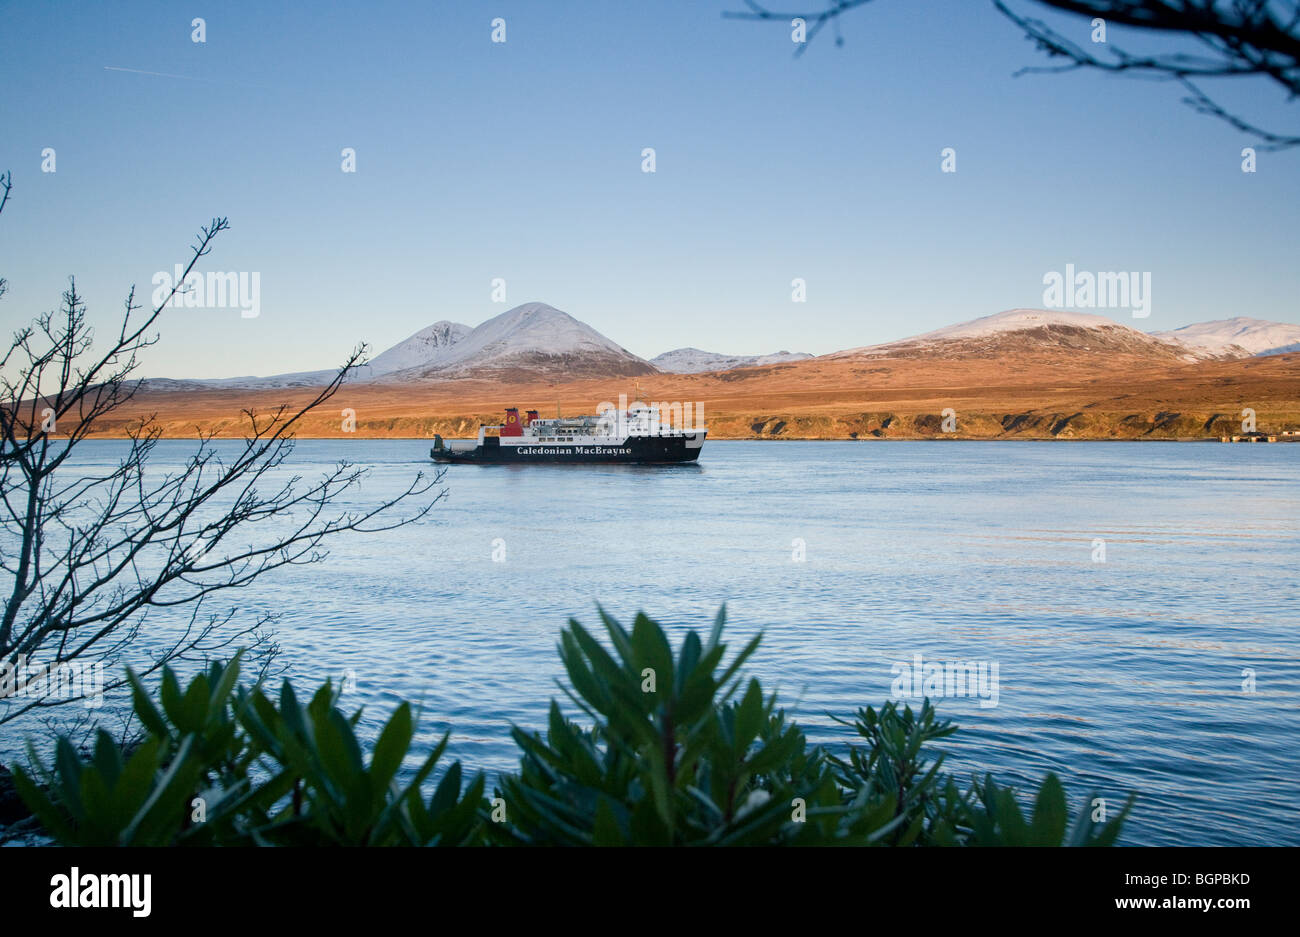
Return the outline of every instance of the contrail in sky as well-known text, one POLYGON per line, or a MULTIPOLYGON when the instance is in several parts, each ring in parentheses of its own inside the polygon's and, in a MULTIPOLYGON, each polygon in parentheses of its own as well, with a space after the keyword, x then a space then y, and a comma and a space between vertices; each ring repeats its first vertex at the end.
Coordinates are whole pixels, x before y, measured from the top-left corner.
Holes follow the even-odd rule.
POLYGON ((200 81, 208 81, 208 79, 198 78, 165 73, 161 73, 130 68, 113 66, 103 66, 107 70, 111 70, 160 77, 166 77, 185 80, 200 81))
POLYGON ((253 88, 266 90, 268 86, 225 81, 214 79, 157 72, 126 67, 112 66, 103 66, 107 70, 157 77, 164 77, 168 78, 246 88, 253 88))

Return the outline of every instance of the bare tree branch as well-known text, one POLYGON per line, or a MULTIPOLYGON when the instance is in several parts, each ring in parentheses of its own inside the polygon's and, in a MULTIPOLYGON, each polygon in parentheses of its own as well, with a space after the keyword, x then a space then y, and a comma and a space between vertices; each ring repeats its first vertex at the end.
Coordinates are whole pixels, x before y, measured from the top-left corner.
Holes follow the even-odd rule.
MULTIPOLYGON (((788 23, 796 19, 801 19, 808 25, 805 41, 797 46, 794 53, 796 57, 800 56, 820 31, 827 25, 834 24, 838 31, 838 20, 842 15, 868 3, 873 0, 832 0, 827 9, 816 12, 803 12, 781 13, 768 10, 753 0, 742 0, 748 9, 743 11, 725 11, 721 14, 724 18, 761 21, 783 21, 788 23)), ((843 45, 843 40, 837 30, 836 45, 843 45)))
MULTIPOLYGON (((1022 67, 1015 75, 1039 72, 1056 73, 1084 68, 1175 81, 1188 92, 1183 101, 1199 112, 1217 118, 1260 141, 1264 150, 1276 150, 1300 145, 1300 134, 1272 132, 1222 107, 1201 87, 1204 80, 1262 76, 1280 89, 1288 102, 1300 95, 1300 4, 1295 0, 1023 0, 1062 13, 1145 32, 1180 36, 1193 40, 1193 51, 1135 54, 1109 42, 1083 44, 1065 36, 1039 19, 1014 11, 1008 0, 992 0, 995 9, 1018 27, 1049 59, 1062 60, 1060 65, 1022 67)), ((798 56, 822 28, 872 0, 833 0, 826 9, 776 13, 754 0, 743 0, 746 10, 723 12, 725 18, 764 21, 802 19, 809 24, 806 42, 795 49, 798 56)))
POLYGON ((1242 132, 1258 138, 1267 151, 1300 145, 1300 135, 1271 132, 1224 109, 1203 90, 1200 80, 1262 76, 1281 88, 1289 101, 1300 95, 1300 4, 1263 0, 1234 0, 1230 3, 1180 0, 1033 0, 1043 5, 1071 14, 1145 30, 1185 35, 1194 39, 1199 51, 1137 55, 1110 42, 1090 44, 1105 51, 1106 58, 1060 34, 1041 21, 1013 11, 1005 0, 993 0, 995 8, 1023 31, 1049 58, 1065 60, 1061 65, 1021 68, 1016 75, 1034 72, 1059 72, 1087 68, 1178 82, 1188 93, 1183 101, 1201 113, 1217 117, 1242 132))
MULTIPOLYGON (((134 377, 141 351, 159 340, 152 327, 229 222, 217 217, 201 230, 184 271, 163 301, 142 316, 131 289, 117 333, 100 349, 87 322, 85 304, 72 280, 57 312, 42 315, 16 333, 0 361, 0 664, 32 666, 22 683, 0 694, 0 725, 34 710, 60 706, 81 697, 22 692, 35 682, 92 661, 114 675, 122 669, 112 665, 150 629, 151 665, 133 661, 137 672, 152 672, 165 664, 222 653, 241 643, 274 654, 267 615, 245 623, 233 608, 207 609, 220 592, 245 587, 281 567, 320 562, 338 534, 389 530, 423 518, 446 493, 437 487, 443 472, 417 473, 404 489, 368 507, 337 508, 352 501, 368 470, 342 461, 312 481, 289 471, 295 431, 306 415, 331 399, 350 373, 365 360, 366 346, 358 346, 328 383, 302 407, 281 406, 265 414, 246 409, 243 439, 219 440, 211 433, 199 433, 196 448, 177 469, 161 470, 155 458, 160 429, 150 417, 126 425, 127 452, 107 468, 88 468, 72 459, 83 442, 109 425, 115 412, 134 398, 142 382, 134 377)), ((0 211, 7 201, 12 179, 0 175, 0 211)), ((104 692, 121 686, 120 678, 105 682, 104 692)))

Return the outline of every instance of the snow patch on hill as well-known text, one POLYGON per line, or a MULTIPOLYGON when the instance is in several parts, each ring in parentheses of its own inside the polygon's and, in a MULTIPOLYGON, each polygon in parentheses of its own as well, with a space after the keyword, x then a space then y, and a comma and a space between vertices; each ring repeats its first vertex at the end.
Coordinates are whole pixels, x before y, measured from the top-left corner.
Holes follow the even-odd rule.
POLYGON ((980 338, 1001 333, 1055 326, 1089 329, 1120 329, 1134 332, 1138 331, 1102 315, 1061 310, 1013 309, 946 327, 916 336, 908 341, 938 341, 967 338, 980 338))
POLYGON ((530 302, 509 310, 486 321, 451 343, 434 350, 426 360, 399 371, 387 372, 386 378, 440 377, 461 375, 475 371, 514 368, 566 371, 607 371, 611 373, 650 373, 654 370, 650 364, 568 314, 544 303, 530 302))
POLYGON ((377 376, 429 364, 472 332, 472 327, 446 320, 442 320, 419 331, 402 342, 388 349, 374 358, 368 365, 369 375, 377 376))
POLYGON ((1148 349, 1167 355, 1177 347, 1102 315, 1061 310, 1012 309, 888 343, 850 349, 828 355, 832 358, 865 355, 885 355, 904 350, 924 350, 933 346, 948 348, 956 341, 972 348, 1001 340, 1005 337, 1020 332, 1033 332, 1049 341, 1053 336, 1074 335, 1089 331, 1096 332, 1098 339, 1128 347, 1133 350, 1148 349))
POLYGON ((1267 355, 1300 350, 1300 325, 1281 323, 1247 317, 1235 317, 1228 319, 1203 322, 1168 331, 1151 333, 1162 340, 1176 342, 1190 349, 1225 356, 1267 355))
POLYGON ((672 373, 696 373, 728 370, 803 360, 811 358, 811 354, 782 351, 766 355, 739 356, 710 352, 691 347, 686 347, 663 353, 650 360, 651 364, 661 371, 672 373))

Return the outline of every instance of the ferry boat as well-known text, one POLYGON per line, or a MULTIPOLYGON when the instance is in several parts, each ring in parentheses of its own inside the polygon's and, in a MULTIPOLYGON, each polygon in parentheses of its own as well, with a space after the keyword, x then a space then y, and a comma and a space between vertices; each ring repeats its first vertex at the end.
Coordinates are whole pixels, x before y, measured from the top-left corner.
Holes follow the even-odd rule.
POLYGON ((599 416, 540 419, 536 410, 527 410, 521 418, 518 408, 507 408, 505 422, 498 425, 480 425, 476 443, 446 442, 437 435, 430 455, 438 463, 624 463, 663 464, 695 462, 699 457, 707 431, 702 428, 682 428, 682 423, 690 424, 690 417, 671 426, 663 426, 658 408, 634 402, 628 409, 607 409, 599 416))

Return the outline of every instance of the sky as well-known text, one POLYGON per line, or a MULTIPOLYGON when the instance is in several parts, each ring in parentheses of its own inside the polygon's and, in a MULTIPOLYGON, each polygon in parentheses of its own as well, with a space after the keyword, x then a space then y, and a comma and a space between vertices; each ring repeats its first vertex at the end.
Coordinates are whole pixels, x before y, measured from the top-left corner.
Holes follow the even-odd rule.
MULTIPOLYGON (((255 318, 235 308, 168 308, 141 374, 195 378, 305 371, 337 365, 360 340, 379 352, 439 319, 475 325, 520 303, 540 300, 570 313, 643 358, 686 345, 731 354, 830 351, 888 341, 1007 309, 1043 306, 1044 276, 1056 270, 1149 272, 1150 317, 1135 320, 1126 309, 1091 309, 1148 331, 1241 315, 1300 323, 1296 222, 1300 206, 1300 151, 1258 154, 1256 173, 1240 171, 1247 136, 1182 104, 1176 86, 1083 72, 1012 76, 1045 60, 984 0, 879 0, 843 18, 840 47, 828 30, 795 58, 788 25, 722 19, 740 0, 291 4, 205 1, 197 4, 17 2, 0 6, 0 169, 13 171, 13 196, 0 221, 0 275, 10 280, 0 319, 7 332, 54 308, 73 274, 98 328, 114 328, 130 285, 148 302, 154 275, 186 261, 197 229, 216 215, 231 221, 200 270, 257 274, 261 301, 255 318), (344 147, 355 150, 355 172, 342 171, 344 147), (193 42, 193 17, 205 19, 204 42, 193 42), (505 20, 505 42, 491 41, 495 18, 505 20), (956 172, 941 171, 946 147, 954 149, 956 172), (654 148, 655 172, 643 172, 645 148, 654 148), (804 281, 805 302, 792 301, 794 280, 804 281)), ((1257 81, 1227 87, 1222 100, 1264 124, 1290 131, 1300 110, 1257 81)), ((1086 42, 1086 20, 1043 17, 1086 42)), ((1107 41, 1146 47, 1113 27, 1107 41)))

